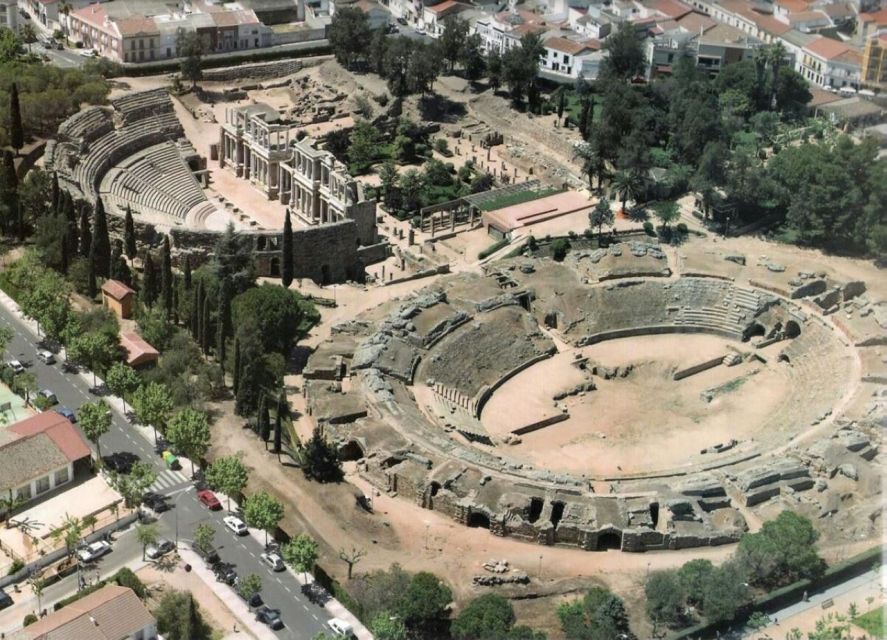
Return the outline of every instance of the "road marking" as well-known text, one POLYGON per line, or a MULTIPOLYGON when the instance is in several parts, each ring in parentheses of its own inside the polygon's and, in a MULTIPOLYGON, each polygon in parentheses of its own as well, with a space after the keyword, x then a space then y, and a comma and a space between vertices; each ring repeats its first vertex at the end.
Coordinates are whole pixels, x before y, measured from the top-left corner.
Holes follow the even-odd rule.
POLYGON ((308 607, 303 602, 302 605, 304 610, 305 608, 305 611, 309 611, 308 607))
POLYGON ((292 593, 290 588, 288 586, 284 585, 284 589, 289 593, 292 593))
POLYGON ((317 621, 320 622, 320 619, 316 616, 318 615, 311 613, 312 617, 317 621))

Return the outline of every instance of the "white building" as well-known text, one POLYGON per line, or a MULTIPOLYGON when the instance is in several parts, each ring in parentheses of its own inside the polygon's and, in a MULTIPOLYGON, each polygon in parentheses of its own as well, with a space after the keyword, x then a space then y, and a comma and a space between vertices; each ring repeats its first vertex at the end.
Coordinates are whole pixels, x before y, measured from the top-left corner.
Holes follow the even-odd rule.
POLYGON ((799 72, 810 82, 824 88, 838 89, 845 87, 860 89, 862 54, 859 50, 836 40, 820 36, 802 49, 799 72))
POLYGON ((596 41, 589 41, 577 42, 563 37, 557 36, 546 39, 543 44, 545 50, 545 54, 540 63, 541 68, 556 74, 574 78, 584 77, 590 79, 596 78, 597 65, 592 63, 594 59, 600 57, 600 43, 596 41))

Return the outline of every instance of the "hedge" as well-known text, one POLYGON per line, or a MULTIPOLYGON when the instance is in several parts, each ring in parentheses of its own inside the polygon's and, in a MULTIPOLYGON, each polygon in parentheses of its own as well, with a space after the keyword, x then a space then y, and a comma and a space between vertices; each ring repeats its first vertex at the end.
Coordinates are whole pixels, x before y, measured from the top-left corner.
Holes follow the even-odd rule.
POLYGON ((496 242, 482 250, 478 254, 478 259, 483 259, 493 254, 507 245, 510 242, 506 239, 503 239, 496 242))

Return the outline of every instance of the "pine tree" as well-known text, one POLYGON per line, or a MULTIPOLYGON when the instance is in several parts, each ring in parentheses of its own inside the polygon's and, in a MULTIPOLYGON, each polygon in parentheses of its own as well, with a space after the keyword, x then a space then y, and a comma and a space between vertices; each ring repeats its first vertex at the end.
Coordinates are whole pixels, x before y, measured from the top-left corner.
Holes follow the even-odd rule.
POLYGON ((286 211, 283 231, 282 248, 282 258, 281 275, 282 283, 285 288, 289 288, 293 280, 293 258, 293 234, 289 208, 286 211))
POLYGON ((283 418, 287 411, 285 392, 282 390, 278 398, 277 409, 275 419, 274 442, 274 450, 279 456, 282 451, 282 430, 283 418))
POLYGON ((137 254, 136 238, 135 236, 134 223, 130 206, 127 205, 125 217, 124 239, 125 245, 125 256, 131 260, 134 259, 137 254))
POLYGON ((157 276, 153 260, 150 252, 146 252, 144 267, 144 273, 142 287, 142 300, 146 306, 152 306, 157 298, 157 276))
POLYGON ((163 241, 161 256, 162 260, 161 273, 161 298, 168 319, 172 313, 173 284, 174 285, 171 262, 171 253, 169 236, 165 235, 163 241))
POLYGON ((109 277, 110 273, 111 255, 111 247, 107 224, 107 218, 103 203, 100 197, 96 201, 94 212, 93 238, 92 243, 94 247, 94 254, 96 262, 95 268, 97 276, 105 278, 109 277))
POLYGON ((24 145, 24 134, 18 88, 16 83, 12 83, 10 95, 9 122, 9 133, 10 143, 17 154, 24 145))
POLYGON ((184 258, 183 275, 183 286, 186 291, 191 289, 192 285, 192 274, 191 267, 190 254, 186 254, 184 258))
POLYGON ((89 205, 82 202, 80 216, 80 236, 79 243, 80 255, 85 258, 90 255, 92 240, 92 236, 90 228, 89 211, 89 205))
POLYGON ((238 391, 238 385, 239 385, 241 362, 240 343, 239 339, 235 338, 234 350, 234 361, 232 369, 232 390, 236 398, 238 391))

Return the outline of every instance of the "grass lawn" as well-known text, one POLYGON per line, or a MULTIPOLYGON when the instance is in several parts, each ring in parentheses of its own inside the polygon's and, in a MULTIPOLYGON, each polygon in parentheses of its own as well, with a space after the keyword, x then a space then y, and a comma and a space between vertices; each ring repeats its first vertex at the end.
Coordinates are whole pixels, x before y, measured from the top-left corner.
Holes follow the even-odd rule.
POLYGON ((885 638, 884 615, 884 610, 880 607, 853 619, 852 623, 861 628, 871 635, 872 640, 881 640, 885 638))
POLYGON ((491 211, 531 201, 552 195, 563 191, 562 189, 554 188, 542 188, 542 189, 522 191, 515 193, 507 194, 482 202, 478 207, 484 211, 491 211))

